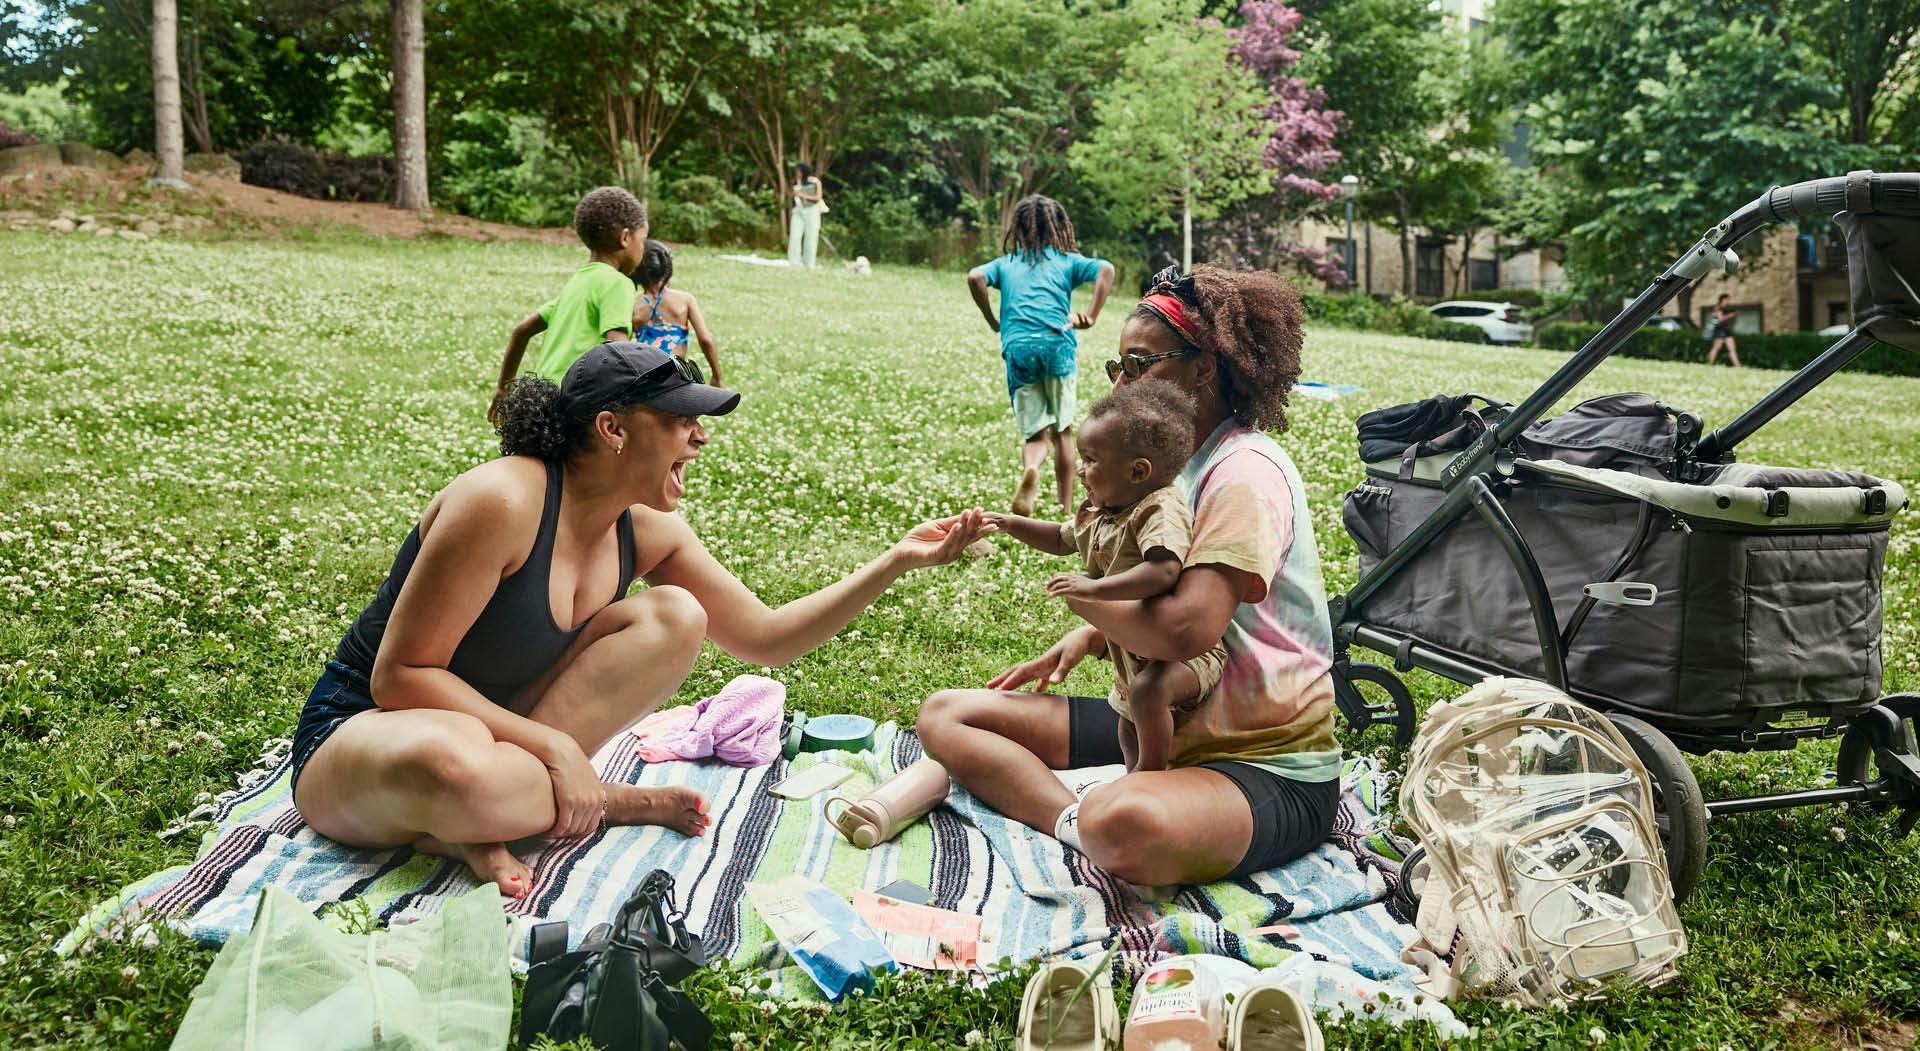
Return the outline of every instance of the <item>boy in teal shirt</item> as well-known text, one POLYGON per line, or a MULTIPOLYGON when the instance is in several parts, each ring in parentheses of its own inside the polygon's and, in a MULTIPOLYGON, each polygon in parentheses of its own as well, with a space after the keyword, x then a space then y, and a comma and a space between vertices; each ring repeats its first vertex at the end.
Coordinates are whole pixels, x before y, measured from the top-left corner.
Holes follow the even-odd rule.
POLYGON ((546 335, 526 371, 559 384, 574 361, 590 348, 604 342, 630 339, 635 290, 630 274, 639 265, 647 238, 648 222, 644 206, 628 191, 618 187, 602 187, 585 194, 576 208, 573 227, 590 252, 590 260, 578 269, 555 297, 512 329, 488 419, 496 419, 506 389, 520 372, 521 361, 531 338, 545 331, 546 335))
POLYGON ((1033 515, 1041 463, 1052 448, 1057 494, 1064 512, 1072 514, 1077 453, 1072 434, 1076 413, 1077 340, 1073 330, 1092 327, 1114 283, 1112 263, 1077 253, 1075 231, 1061 204, 1047 196, 1033 195, 1018 201, 1002 245, 1007 254, 973 269, 968 276, 970 292, 986 321, 1000 335, 1010 400, 1023 445, 1023 471, 1011 509, 1019 516, 1033 515), (1072 289, 1089 282, 1095 285, 1090 309, 1084 313, 1070 310, 1072 289), (1000 290, 1000 313, 996 319, 987 289, 1000 290))

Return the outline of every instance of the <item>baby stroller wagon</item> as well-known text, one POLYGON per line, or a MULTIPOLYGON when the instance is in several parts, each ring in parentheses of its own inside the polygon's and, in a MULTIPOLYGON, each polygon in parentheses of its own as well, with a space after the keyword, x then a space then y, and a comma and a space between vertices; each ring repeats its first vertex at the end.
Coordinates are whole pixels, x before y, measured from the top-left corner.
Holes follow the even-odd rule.
POLYGON ((1704 865, 1708 816, 1845 801, 1899 807, 1903 833, 1920 817, 1920 761, 1914 753, 1920 694, 1881 695, 1881 581, 1891 519, 1908 504, 1901 485, 1860 473, 1736 464, 1736 446, 1876 342, 1920 353, 1920 174, 1858 173, 1770 190, 1718 224, 1518 406, 1476 395, 1446 395, 1361 416, 1360 438, 1367 479, 1347 496, 1344 519, 1361 552, 1360 580, 1332 602, 1337 698, 1350 726, 1391 723, 1404 744, 1416 728, 1410 695, 1395 672, 1419 668, 1468 685, 1495 674, 1538 678, 1605 712, 1647 766, 1676 898, 1688 895, 1704 865), (1770 223, 1834 213, 1847 241, 1854 329, 1726 426, 1707 434, 1699 416, 1637 393, 1594 398, 1553 419, 1541 417, 1683 288, 1715 269, 1733 270, 1735 242, 1770 223), (1786 750, 1809 737, 1841 737, 1835 787, 1705 802, 1682 752, 1786 750), (1352 660, 1355 645, 1393 657, 1393 669, 1352 660))

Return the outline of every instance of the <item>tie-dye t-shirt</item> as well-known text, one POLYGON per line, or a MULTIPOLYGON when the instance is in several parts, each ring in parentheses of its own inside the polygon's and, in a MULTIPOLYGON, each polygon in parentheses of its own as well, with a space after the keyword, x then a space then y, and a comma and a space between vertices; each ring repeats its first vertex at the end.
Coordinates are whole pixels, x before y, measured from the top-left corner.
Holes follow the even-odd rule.
POLYGON ((1297 781, 1326 781, 1338 776, 1340 755, 1333 728, 1332 634, 1304 486, 1290 458, 1269 436, 1229 419, 1213 432, 1188 462, 1178 480, 1194 511, 1193 535, 1185 566, 1220 565, 1243 571, 1250 582, 1223 638, 1228 660, 1218 685, 1194 713, 1176 729, 1173 751, 1176 766, 1219 760, 1243 761, 1297 781))

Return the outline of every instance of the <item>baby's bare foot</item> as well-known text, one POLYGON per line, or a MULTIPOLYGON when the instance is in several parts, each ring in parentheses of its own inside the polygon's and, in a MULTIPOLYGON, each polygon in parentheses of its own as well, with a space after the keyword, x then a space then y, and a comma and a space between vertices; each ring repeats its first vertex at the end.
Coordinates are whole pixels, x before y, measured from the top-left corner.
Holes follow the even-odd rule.
POLYGON ((532 871, 500 843, 456 845, 444 843, 434 837, 423 835, 413 843, 415 851, 435 856, 453 858, 464 861, 480 881, 495 883, 503 894, 513 898, 523 898, 531 889, 532 871))
POLYGON ((623 785, 608 785, 608 805, 606 820, 608 825, 656 825, 672 829, 688 836, 700 836, 710 825, 711 819, 707 812, 707 800, 701 793, 686 787, 645 788, 623 785))

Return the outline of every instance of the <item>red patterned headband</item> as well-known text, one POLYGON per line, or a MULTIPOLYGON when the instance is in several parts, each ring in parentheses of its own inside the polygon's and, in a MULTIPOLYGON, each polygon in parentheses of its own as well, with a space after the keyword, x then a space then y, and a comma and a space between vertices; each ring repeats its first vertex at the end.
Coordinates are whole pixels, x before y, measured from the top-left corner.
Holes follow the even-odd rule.
POLYGON ((1142 304, 1160 318, 1189 344, 1197 346, 1198 341, 1186 319, 1186 306, 1182 301, 1170 293, 1156 291, 1143 298, 1142 304))

